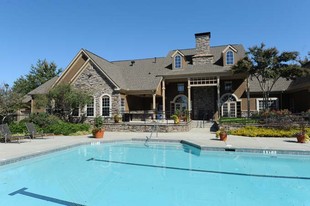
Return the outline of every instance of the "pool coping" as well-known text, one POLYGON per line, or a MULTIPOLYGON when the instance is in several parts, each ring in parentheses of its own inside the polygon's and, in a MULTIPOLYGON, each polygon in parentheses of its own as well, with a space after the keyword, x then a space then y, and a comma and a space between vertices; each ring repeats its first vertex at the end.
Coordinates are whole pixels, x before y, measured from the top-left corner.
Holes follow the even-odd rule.
POLYGON ((276 155, 280 154, 287 155, 310 155, 310 151, 294 150, 271 149, 244 148, 237 147, 233 147, 228 145, 225 147, 209 147, 200 145, 187 140, 165 139, 151 139, 147 140, 142 138, 134 138, 126 140, 103 140, 95 142, 82 142, 53 149, 49 149, 45 151, 35 152, 31 154, 26 155, 3 160, 0 160, 0 167, 6 165, 33 158, 45 155, 56 152, 61 151, 84 145, 91 145, 111 143, 120 142, 132 141, 149 142, 164 142, 179 143, 191 146, 198 149, 206 151, 213 151, 230 152, 257 153, 269 155, 276 155))
POLYGON ((19 157, 12 158, 3 160, 0 160, 0 167, 4 165, 5 165, 21 161, 37 157, 60 151, 62 151, 67 150, 72 148, 77 147, 84 145, 95 145, 99 143, 101 144, 106 143, 120 142, 125 141, 129 141, 127 140, 109 140, 107 141, 88 142, 82 142, 58 148, 53 149, 49 149, 45 151, 36 152, 31 154, 26 155, 19 157))

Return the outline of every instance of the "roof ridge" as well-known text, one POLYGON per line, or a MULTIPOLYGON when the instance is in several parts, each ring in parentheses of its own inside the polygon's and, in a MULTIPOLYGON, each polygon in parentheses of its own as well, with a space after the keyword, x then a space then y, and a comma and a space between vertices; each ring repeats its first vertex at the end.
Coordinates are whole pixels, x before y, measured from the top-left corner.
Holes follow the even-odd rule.
POLYGON ((150 60, 155 58, 158 59, 164 59, 167 57, 150 57, 148 58, 138 59, 134 59, 120 60, 111 61, 111 63, 118 62, 134 61, 137 61, 142 60, 140 61, 145 60, 150 60))
POLYGON ((112 62, 108 60, 90 51, 86 49, 81 49, 92 54, 98 57, 99 58, 100 58, 110 63, 112 62))

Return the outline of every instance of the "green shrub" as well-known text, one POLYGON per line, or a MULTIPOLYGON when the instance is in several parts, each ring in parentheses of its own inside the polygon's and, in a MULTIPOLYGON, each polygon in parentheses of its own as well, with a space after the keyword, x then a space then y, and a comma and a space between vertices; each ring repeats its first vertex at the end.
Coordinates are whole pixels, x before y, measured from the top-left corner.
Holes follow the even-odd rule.
POLYGON ((53 133, 57 135, 68 135, 82 131, 89 131, 90 127, 90 125, 88 124, 83 124, 69 123, 61 121, 56 122, 58 123, 52 124, 42 129, 46 133, 53 133))
POLYGON ((57 122, 62 121, 59 118, 53 115, 50 115, 46 113, 36 113, 38 114, 32 113, 29 118, 24 120, 25 121, 32 122, 39 127, 42 128, 49 126, 49 125, 59 123, 57 122))
POLYGON ((27 129, 25 124, 22 120, 21 122, 13 122, 9 124, 10 131, 14 134, 18 134, 16 133, 20 134, 27 133, 27 129))
MULTIPOLYGON (((300 132, 300 130, 298 129, 292 129, 288 130, 271 128, 267 128, 250 126, 248 126, 234 130, 231 130, 229 134, 241 136, 258 137, 294 137, 296 133, 300 132)), ((310 128, 307 128, 307 133, 310 133, 310 128)))

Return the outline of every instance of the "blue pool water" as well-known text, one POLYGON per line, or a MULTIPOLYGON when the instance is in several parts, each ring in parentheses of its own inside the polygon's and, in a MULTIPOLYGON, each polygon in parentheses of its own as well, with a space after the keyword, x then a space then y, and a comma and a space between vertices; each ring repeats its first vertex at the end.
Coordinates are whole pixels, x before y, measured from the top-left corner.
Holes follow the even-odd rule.
POLYGON ((214 205, 218 206, 225 205, 310 205, 310 157, 293 155, 273 155, 249 153, 201 151, 192 147, 176 143, 148 143, 147 147, 141 142, 117 142, 82 146, 0 167, 0 205, 87 205, 173 205, 195 206, 204 205, 214 205))

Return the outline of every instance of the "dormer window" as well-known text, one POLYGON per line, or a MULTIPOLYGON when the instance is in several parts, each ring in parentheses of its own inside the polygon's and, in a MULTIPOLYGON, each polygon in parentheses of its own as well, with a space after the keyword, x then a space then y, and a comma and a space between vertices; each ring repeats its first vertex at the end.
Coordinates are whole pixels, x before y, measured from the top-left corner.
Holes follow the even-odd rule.
POLYGON ((178 69, 182 67, 182 63, 181 56, 178 55, 174 57, 174 64, 176 69, 178 69))
POLYGON ((234 55, 232 51, 227 51, 226 56, 226 63, 227 65, 231 65, 234 64, 234 55))

